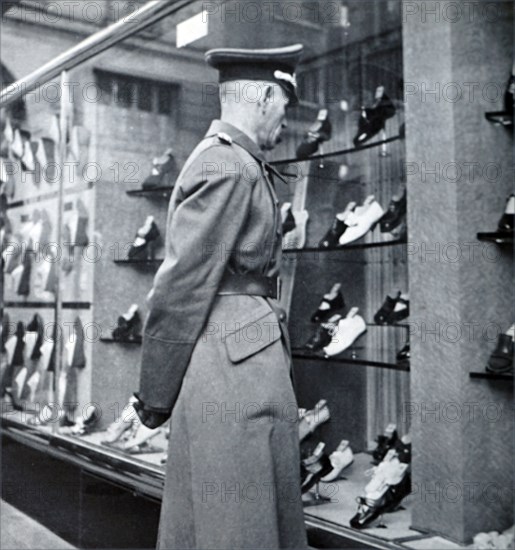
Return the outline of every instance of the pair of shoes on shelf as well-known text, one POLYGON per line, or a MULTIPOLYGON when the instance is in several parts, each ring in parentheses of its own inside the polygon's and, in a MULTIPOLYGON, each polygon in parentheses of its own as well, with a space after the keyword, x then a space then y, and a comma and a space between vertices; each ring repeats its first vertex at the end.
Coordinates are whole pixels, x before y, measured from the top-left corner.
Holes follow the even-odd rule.
POLYGON ((169 188, 173 188, 177 174, 176 163, 173 154, 173 149, 169 147, 162 156, 153 159, 153 165, 151 175, 145 179, 142 185, 142 189, 169 188))
POLYGON ((133 304, 126 313, 118 317, 117 326, 112 332, 112 336, 115 341, 125 342, 130 341, 141 341, 141 329, 142 323, 137 304, 133 304))
POLYGON ((407 294, 403 294, 399 291, 393 296, 388 294, 381 307, 374 316, 374 322, 379 325, 391 325, 406 319, 409 315, 409 298, 407 294))
POLYGON ((337 214, 330 229, 319 243, 319 248, 331 248, 339 246, 344 246, 362 238, 370 231, 373 230, 376 225, 384 215, 384 211, 373 195, 369 195, 365 200, 362 206, 357 206, 357 203, 353 202, 349 203, 343 212, 337 214))
POLYGON ((395 106, 385 92, 383 86, 379 86, 376 90, 375 97, 375 101, 373 106, 368 108, 362 106, 361 114, 358 123, 358 130, 353 142, 356 148, 364 144, 379 133, 382 130, 384 130, 386 121, 394 116, 396 111, 395 106))
POLYGON ((160 236, 160 232, 156 224, 153 216, 148 216, 146 219, 145 224, 138 230, 133 243, 130 248, 128 254, 128 259, 138 259, 143 260, 153 256, 154 250, 153 244, 154 245, 160 236))
POLYGON ((330 343, 323 348, 324 354, 326 357, 330 357, 338 355, 346 350, 355 343, 357 339, 367 331, 365 320, 358 314, 360 308, 354 307, 348 313, 346 317, 339 320, 335 328, 332 332, 332 338, 330 343))
POLYGON ((307 223, 309 219, 309 214, 307 210, 293 211, 291 203, 288 202, 283 204, 281 208, 282 228, 283 237, 282 244, 282 250, 299 250, 303 249, 306 243, 306 233, 307 223))
POLYGON ((505 333, 499 335, 496 347, 489 358, 486 367, 486 371, 493 373, 509 373, 514 371, 514 352, 515 324, 505 333))
POLYGON ((304 160, 315 154, 319 149, 320 145, 330 139, 332 134, 332 126, 329 117, 329 113, 327 109, 321 109, 318 114, 316 122, 311 126, 302 142, 297 149, 296 154, 298 160, 304 160))

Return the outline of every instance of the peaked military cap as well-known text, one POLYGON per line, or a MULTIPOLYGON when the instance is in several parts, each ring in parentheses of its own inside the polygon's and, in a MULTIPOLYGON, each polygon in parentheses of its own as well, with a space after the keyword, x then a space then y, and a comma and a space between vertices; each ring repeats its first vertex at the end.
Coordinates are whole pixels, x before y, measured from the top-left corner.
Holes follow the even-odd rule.
POLYGON ((302 44, 296 44, 291 46, 269 49, 247 49, 225 48, 213 49, 205 53, 207 64, 219 71, 219 83, 235 80, 242 80, 267 81, 277 83, 286 91, 290 98, 290 104, 298 104, 297 87, 295 72, 304 48, 302 44))

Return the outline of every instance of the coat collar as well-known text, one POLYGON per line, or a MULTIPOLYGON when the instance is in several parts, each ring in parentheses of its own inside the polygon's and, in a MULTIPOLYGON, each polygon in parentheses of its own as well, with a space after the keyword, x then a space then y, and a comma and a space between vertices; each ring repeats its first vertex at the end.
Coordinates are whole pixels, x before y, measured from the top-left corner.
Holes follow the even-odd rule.
POLYGON ((264 164, 268 170, 274 173, 274 175, 288 185, 288 182, 276 169, 266 162, 265 158, 263 153, 256 143, 246 134, 234 126, 226 122, 219 120, 214 120, 205 136, 206 138, 215 136, 220 133, 228 135, 233 141, 246 150, 255 158, 264 164))
POLYGON ((211 137, 221 133, 227 134, 233 141, 246 150, 255 158, 264 163, 266 162, 263 153, 255 142, 246 134, 234 126, 226 122, 219 120, 214 120, 211 125, 205 137, 211 137))

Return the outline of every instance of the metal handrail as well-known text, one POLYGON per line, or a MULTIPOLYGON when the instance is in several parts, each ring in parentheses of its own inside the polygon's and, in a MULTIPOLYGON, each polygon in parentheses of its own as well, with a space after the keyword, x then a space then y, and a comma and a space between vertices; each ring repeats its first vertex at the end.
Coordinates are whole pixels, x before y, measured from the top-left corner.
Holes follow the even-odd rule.
POLYGON ((0 107, 5 107, 58 76, 65 70, 69 70, 99 54, 109 48, 186 6, 191 3, 190 0, 152 0, 125 18, 92 35, 26 76, 3 89, 0 93, 0 107))

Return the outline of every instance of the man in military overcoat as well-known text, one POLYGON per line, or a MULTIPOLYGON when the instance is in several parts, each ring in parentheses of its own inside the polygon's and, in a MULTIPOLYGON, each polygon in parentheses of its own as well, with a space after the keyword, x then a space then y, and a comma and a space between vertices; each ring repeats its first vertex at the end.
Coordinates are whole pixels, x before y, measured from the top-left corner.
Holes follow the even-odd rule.
POLYGON ((150 309, 144 331, 140 386, 135 407, 142 422, 153 429, 171 417, 171 432, 160 524, 158 547, 175 549, 304 548, 306 544, 299 475, 298 411, 291 381, 291 360, 285 313, 278 307, 282 233, 280 207, 273 181, 278 175, 265 159, 265 152, 275 147, 286 124, 286 108, 297 100, 295 72, 303 48, 300 44, 283 48, 263 50, 216 49, 205 54, 209 65, 219 70, 222 113, 190 156, 176 182, 169 209, 166 237, 166 257, 156 276, 149 301, 150 309))

